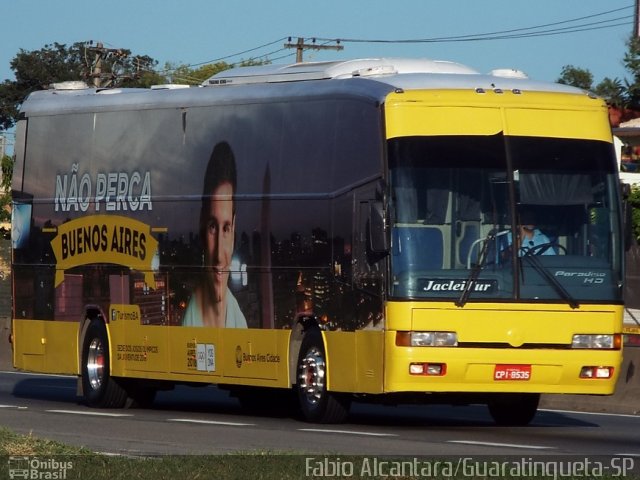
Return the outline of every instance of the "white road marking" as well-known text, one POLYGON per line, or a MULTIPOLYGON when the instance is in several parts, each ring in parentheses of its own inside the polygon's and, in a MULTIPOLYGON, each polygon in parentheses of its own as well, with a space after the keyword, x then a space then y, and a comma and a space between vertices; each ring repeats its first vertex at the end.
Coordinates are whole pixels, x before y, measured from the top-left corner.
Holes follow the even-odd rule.
POLYGON ((54 410, 46 410, 46 412, 51 413, 71 414, 80 415, 92 416, 113 417, 133 417, 133 414, 117 413, 98 412, 88 411, 66 410, 60 410, 56 409, 54 410))
POLYGON ((218 421, 206 420, 190 419, 172 418, 174 419, 167 419, 167 421, 174 422, 188 423, 203 424, 211 425, 230 426, 255 426, 255 424, 251 423, 230 422, 218 421))
POLYGON ((514 444, 503 443, 489 442, 476 441, 466 440, 451 440, 446 443, 464 444, 468 445, 485 446, 505 448, 531 449, 537 449, 541 450, 546 449, 553 449, 556 447, 540 446, 536 445, 514 444))
POLYGON ((538 409, 539 412, 566 413, 564 414, 577 414, 597 416, 609 416, 616 417, 631 418, 640 419, 640 415, 626 414, 613 413, 601 412, 592 412, 572 410, 547 409, 546 409, 538 409))
POLYGON ((29 408, 25 406, 11 405, 0 404, 0 408, 15 409, 26 409, 29 408))
POLYGON ((298 431, 310 432, 325 433, 350 434, 349 435, 373 436, 378 437, 396 437, 400 435, 394 434, 382 433, 359 431, 344 430, 330 429, 319 429, 309 428, 307 429, 298 429, 298 431))

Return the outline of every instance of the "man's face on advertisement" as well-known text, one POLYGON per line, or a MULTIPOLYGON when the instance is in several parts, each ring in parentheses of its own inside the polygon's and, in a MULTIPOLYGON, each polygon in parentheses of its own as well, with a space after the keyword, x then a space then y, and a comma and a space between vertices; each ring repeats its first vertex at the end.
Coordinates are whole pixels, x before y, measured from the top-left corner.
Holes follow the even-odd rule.
POLYGON ((210 290, 208 294, 213 295, 213 301, 223 301, 225 297, 231 259, 233 254, 234 236, 233 192, 232 185, 228 182, 223 182, 212 193, 208 209, 205 213, 205 263, 208 268, 208 277, 210 290))

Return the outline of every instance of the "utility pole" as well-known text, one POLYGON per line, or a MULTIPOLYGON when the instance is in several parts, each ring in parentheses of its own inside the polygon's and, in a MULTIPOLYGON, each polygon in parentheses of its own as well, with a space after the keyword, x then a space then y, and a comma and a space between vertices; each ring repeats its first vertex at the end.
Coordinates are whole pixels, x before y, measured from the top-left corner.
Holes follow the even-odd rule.
POLYGON ((303 63, 303 52, 305 49, 320 50, 334 50, 339 51, 345 48, 340 44, 340 40, 336 40, 336 45, 316 45, 316 39, 312 37, 312 43, 305 43, 305 39, 301 37, 298 38, 296 43, 292 43, 291 37, 288 38, 288 43, 283 44, 285 48, 296 48, 296 63, 303 63))
POLYGON ((93 85, 97 88, 101 88, 102 72, 102 61, 104 53, 103 43, 98 42, 95 48, 95 57, 93 67, 92 75, 93 81, 93 85))
MULTIPOLYGON (((125 58, 128 56, 128 52, 122 49, 105 48, 102 42, 97 42, 95 46, 88 46, 87 50, 94 53, 94 59, 91 66, 87 65, 88 70, 92 71, 85 76, 92 79, 93 86, 97 88, 102 88, 111 86, 114 81, 118 79, 118 75, 113 72, 103 72, 106 59, 113 59, 111 69, 116 62, 125 58)), ((122 76, 119 78, 134 78, 130 76, 122 76)))
POLYGON ((636 40, 640 37, 640 0, 636 0, 635 2, 634 17, 634 31, 633 35, 636 40))
POLYGON ((6 143, 6 139, 5 135, 1 134, 0 135, 0 160, 4 157, 6 149, 5 145, 6 143))

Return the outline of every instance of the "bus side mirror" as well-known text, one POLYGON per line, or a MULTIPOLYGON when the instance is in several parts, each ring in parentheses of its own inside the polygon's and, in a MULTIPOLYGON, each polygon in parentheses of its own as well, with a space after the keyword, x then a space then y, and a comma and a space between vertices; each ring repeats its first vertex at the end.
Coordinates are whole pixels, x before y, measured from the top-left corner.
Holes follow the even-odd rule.
POLYGON ((372 253, 379 254, 387 254, 389 247, 386 232, 383 203, 380 201, 370 201, 369 206, 368 237, 369 249, 372 253))

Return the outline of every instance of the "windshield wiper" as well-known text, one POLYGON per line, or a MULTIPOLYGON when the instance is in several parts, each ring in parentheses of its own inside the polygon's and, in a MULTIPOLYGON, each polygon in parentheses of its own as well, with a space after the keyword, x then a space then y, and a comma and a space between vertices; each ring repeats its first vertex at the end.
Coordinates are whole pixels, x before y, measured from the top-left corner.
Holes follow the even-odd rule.
POLYGON ((549 284, 554 288, 560 297, 564 299, 573 310, 579 308, 579 304, 564 287, 540 262, 536 255, 526 252, 521 258, 526 258, 534 268, 536 272, 546 279, 549 284))
POLYGON ((473 267, 466 281, 464 289, 459 297, 455 302, 456 307, 462 307, 466 304, 471 293, 486 262, 489 243, 496 240, 496 229, 492 229, 487 235, 483 242, 483 245, 478 257, 478 262, 473 267))

